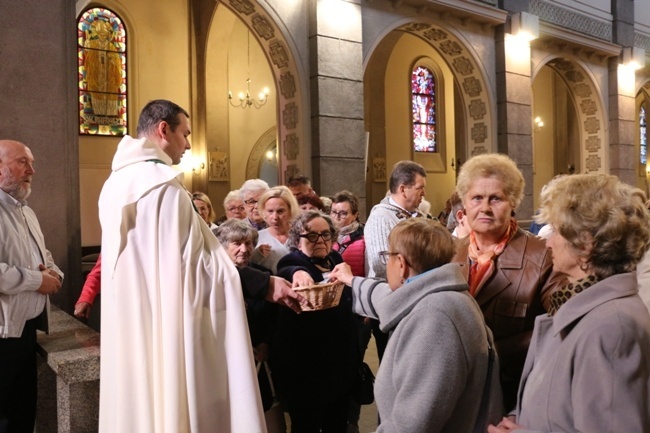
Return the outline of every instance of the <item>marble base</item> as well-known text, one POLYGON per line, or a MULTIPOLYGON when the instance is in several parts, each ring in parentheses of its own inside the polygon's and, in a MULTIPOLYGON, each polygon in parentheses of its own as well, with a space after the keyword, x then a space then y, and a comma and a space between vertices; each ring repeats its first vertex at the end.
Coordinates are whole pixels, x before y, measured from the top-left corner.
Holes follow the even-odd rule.
POLYGON ((99 399, 100 337, 98 333, 53 305, 50 312, 50 333, 38 335, 38 349, 40 356, 38 367, 38 404, 36 426, 36 433, 92 433, 98 431, 99 399))

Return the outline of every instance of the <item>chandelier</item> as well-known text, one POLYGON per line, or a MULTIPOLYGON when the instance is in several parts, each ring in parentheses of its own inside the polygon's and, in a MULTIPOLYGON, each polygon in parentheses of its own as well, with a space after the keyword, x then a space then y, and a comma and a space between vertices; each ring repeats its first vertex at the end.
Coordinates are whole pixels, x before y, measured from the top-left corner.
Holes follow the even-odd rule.
POLYGON ((228 90, 228 98, 231 105, 237 107, 244 109, 248 107, 260 108, 268 102, 269 91, 268 87, 264 87, 261 93, 259 93, 257 98, 251 97, 250 88, 251 79, 250 78, 250 32, 247 33, 247 67, 246 92, 239 92, 238 97, 238 101, 234 103, 232 92, 228 90))

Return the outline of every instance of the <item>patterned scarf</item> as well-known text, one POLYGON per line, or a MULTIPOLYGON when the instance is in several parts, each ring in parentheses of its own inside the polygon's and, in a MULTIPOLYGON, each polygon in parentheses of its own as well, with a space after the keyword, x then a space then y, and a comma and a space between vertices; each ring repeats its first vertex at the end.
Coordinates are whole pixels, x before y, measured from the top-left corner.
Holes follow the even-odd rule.
POLYGON ((493 274, 495 269, 494 259, 502 253, 506 246, 515 235, 517 233, 518 225, 517 221, 513 218, 511 218, 509 225, 503 236, 493 250, 481 252, 478 247, 474 231, 470 231, 470 241, 468 253, 471 263, 469 275, 470 294, 474 296, 493 274))
POLYGON ((595 275, 590 275, 575 282, 576 283, 571 283, 564 287, 553 292, 550 297, 550 306, 548 312, 548 317, 554 316, 562 305, 565 303, 575 295, 587 289, 597 283, 599 280, 595 275))

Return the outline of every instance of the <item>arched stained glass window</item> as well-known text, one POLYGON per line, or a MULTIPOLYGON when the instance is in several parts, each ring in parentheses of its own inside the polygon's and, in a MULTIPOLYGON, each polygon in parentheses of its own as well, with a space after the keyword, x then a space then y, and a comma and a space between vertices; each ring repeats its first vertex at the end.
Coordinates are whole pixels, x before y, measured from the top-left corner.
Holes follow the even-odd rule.
POLYGON ((80 134, 99 135, 125 135, 127 131, 127 113, 126 40, 126 32, 122 20, 111 10, 104 8, 91 8, 83 12, 77 23, 78 43, 78 66, 80 125, 80 134))
POLYGON ((644 101, 641 105, 639 112, 639 118, 640 140, 640 165, 646 165, 647 161, 647 134, 646 111, 646 105, 644 101))
POLYGON ((421 152, 434 153, 438 151, 436 139, 436 115, 435 92, 436 91, 435 78, 431 70, 424 66, 415 66, 412 73, 411 83, 413 147, 415 152, 421 152))

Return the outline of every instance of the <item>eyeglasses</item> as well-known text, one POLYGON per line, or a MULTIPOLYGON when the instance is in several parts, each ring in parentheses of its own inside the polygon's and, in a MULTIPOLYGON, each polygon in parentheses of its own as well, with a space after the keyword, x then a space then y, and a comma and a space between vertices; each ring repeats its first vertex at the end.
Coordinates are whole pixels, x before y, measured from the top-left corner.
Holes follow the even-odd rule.
POLYGON ((380 251, 379 254, 380 260, 383 265, 387 265, 388 258, 389 256, 396 255, 400 254, 401 253, 385 251, 380 251))
POLYGON ((321 233, 311 232, 306 234, 302 234, 298 236, 301 238, 306 238, 309 242, 313 243, 317 243, 319 238, 321 238, 326 242, 331 240, 332 238, 332 234, 329 230, 325 232, 321 233))
POLYGON ((253 206, 257 204, 258 202, 257 200, 253 199, 249 199, 244 201, 244 203, 248 206, 253 206))
POLYGON ((349 212, 345 211, 339 211, 339 212, 332 210, 331 212, 330 210, 330 215, 336 218, 345 219, 349 214, 349 212))
POLYGON ((240 211, 241 212, 245 211, 245 207, 243 206, 235 206, 227 208, 227 211, 230 212, 240 211))

